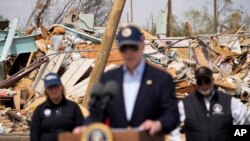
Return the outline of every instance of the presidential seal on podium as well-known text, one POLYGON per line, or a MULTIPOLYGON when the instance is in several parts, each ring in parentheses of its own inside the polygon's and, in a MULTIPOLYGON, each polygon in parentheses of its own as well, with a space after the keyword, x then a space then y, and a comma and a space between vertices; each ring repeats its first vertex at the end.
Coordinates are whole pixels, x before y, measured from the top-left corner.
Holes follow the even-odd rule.
POLYGON ((112 132, 108 126, 102 123, 94 123, 90 125, 89 126, 86 131, 83 135, 81 141, 113 141, 112 132))

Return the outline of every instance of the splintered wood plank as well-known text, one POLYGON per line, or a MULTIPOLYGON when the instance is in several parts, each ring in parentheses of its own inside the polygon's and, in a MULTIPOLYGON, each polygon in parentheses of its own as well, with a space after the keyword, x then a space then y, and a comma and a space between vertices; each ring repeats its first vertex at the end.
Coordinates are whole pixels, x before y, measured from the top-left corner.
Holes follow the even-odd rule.
MULTIPOLYGON (((205 57, 201 48, 197 40, 192 40, 190 44, 191 48, 192 48, 195 55, 197 61, 200 66, 204 66, 208 67, 208 62, 205 57)), ((191 37, 195 37, 195 33, 194 33, 192 28, 189 22, 185 22, 186 29, 188 30, 190 38, 191 37)))
POLYGON ((143 34, 145 39, 148 40, 159 39, 147 31, 143 29, 141 31, 143 34))
POLYGON ((236 86, 232 83, 233 84, 223 83, 225 82, 221 80, 218 80, 214 81, 214 84, 217 86, 221 87, 225 89, 235 90, 236 88, 236 86))
POLYGON ((191 37, 195 37, 195 33, 194 33, 192 28, 189 22, 185 22, 186 29, 188 30, 190 38, 191 37))
MULTIPOLYGON (((42 94, 44 91, 44 79, 45 75, 46 75, 51 72, 56 73, 57 73, 60 67, 63 62, 65 57, 65 53, 62 53, 58 54, 49 56, 50 60, 47 65, 45 63, 45 66, 42 66, 42 70, 39 70, 38 75, 35 80, 35 82, 33 86, 34 90, 39 94, 42 94)), ((48 53, 50 54, 54 53, 56 52, 52 51, 50 52, 48 53)))
MULTIPOLYGON (((42 77, 44 72, 46 69, 49 63, 49 61, 47 62, 46 62, 43 64, 41 66, 39 70, 33 83, 32 88, 35 90, 37 86, 41 80, 42 77)), ((49 50, 46 54, 46 56, 50 55, 56 52, 49 50)), ((53 56, 49 56, 49 59, 51 60, 53 56)))
POLYGON ((212 38, 211 38, 209 43, 210 47, 213 51, 212 52, 209 48, 208 51, 208 53, 211 54, 211 58, 210 56, 211 60, 215 61, 213 59, 213 58, 217 58, 218 56, 214 51, 216 44, 215 40, 212 38))
POLYGON ((43 37, 47 40, 49 40, 50 37, 49 36, 48 30, 42 25, 40 27, 43 37))
POLYGON ((250 38, 246 38, 248 39, 244 39, 240 44, 242 46, 249 46, 250 44, 250 38))
POLYGON ((155 54, 153 54, 151 56, 160 60, 160 59, 165 57, 163 54, 158 52, 159 53, 155 53, 156 52, 158 51, 154 49, 153 49, 151 45, 145 45, 143 53, 148 54, 153 53, 155 54))
POLYGON ((90 68, 94 61, 94 59, 79 59, 81 60, 77 60, 73 62, 72 62, 67 70, 63 75, 61 78, 62 82, 63 86, 64 84, 65 89, 69 88, 75 85, 75 84, 83 75, 83 73, 84 75, 89 68, 90 68))
POLYGON ((89 77, 85 79, 84 80, 77 84, 73 87, 68 90, 66 87, 66 94, 69 96, 75 95, 77 97, 85 96, 84 95, 87 88, 88 83, 90 78, 89 77))
POLYGON ((198 63, 200 66, 204 66, 208 67, 208 62, 205 57, 201 48, 199 44, 196 40, 194 40, 190 43, 192 44, 190 45, 192 48, 196 57, 196 59, 198 63))
POLYGON ((31 110, 35 110, 35 108, 41 104, 46 101, 47 97, 45 96, 41 96, 33 99, 35 100, 27 104, 27 106, 25 108, 26 111, 31 110))
POLYGON ((20 110, 21 104, 21 90, 16 90, 16 95, 14 95, 14 102, 15 108, 16 110, 20 110))
POLYGON ((32 85, 32 89, 35 90, 41 80, 41 79, 43 75, 43 73, 47 67, 49 63, 50 62, 46 62, 42 65, 41 66, 38 72, 34 81, 32 85))
POLYGON ((171 50, 177 51, 175 52, 179 55, 177 56, 181 56, 179 57, 182 58, 184 60, 189 60, 190 58, 190 51, 189 50, 191 49, 184 47, 175 47, 177 48, 171 47, 171 50))
POLYGON ((234 75, 240 72, 242 69, 243 64, 240 64, 233 70, 232 75, 234 75))
MULTIPOLYGON (((73 87, 71 87, 68 89, 66 89, 66 95, 70 96, 74 95, 78 97, 80 97, 84 96, 86 91, 87 87, 90 77, 89 77, 85 79, 84 80, 77 84, 73 87)), ((105 71, 111 70, 112 69, 116 67, 116 65, 110 64, 112 65, 108 65, 105 69, 105 71)))
POLYGON ((183 81, 177 82, 176 85, 176 89, 184 88, 191 85, 191 83, 185 80, 183 81))
POLYGON ((221 65, 222 62, 227 59, 227 56, 225 55, 221 55, 216 59, 215 64, 220 65, 221 65))

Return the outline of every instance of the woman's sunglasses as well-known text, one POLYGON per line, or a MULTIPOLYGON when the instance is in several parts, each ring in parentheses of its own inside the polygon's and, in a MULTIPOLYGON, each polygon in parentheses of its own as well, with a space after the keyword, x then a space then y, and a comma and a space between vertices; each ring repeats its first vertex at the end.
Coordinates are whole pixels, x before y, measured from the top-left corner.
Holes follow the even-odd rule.
POLYGON ((124 45, 119 48, 120 52, 122 52, 122 53, 128 50, 128 49, 135 52, 139 50, 137 49, 140 48, 136 45, 124 45))

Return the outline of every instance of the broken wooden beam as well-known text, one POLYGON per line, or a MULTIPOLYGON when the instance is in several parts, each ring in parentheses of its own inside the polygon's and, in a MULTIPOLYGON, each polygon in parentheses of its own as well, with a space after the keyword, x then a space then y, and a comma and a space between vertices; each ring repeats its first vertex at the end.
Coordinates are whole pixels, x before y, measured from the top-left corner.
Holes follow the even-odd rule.
POLYGON ((20 110, 21 108, 21 90, 16 90, 16 94, 14 96, 14 106, 16 110, 20 110))
POLYGON ((49 40, 50 36, 49 38, 49 34, 47 28, 45 28, 42 24, 40 27, 42 34, 45 39, 45 40, 49 40))
POLYGON ((4 81, 0 82, 0 88, 8 88, 12 86, 14 86, 15 83, 31 72, 42 65, 44 63, 48 61, 47 59, 43 59, 45 60, 40 60, 40 61, 30 66, 26 69, 21 71, 22 72, 19 72, 15 75, 4 81))
POLYGON ((208 62, 204 55, 202 50, 197 40, 192 40, 194 41, 191 41, 190 45, 194 52, 196 59, 198 63, 198 65, 203 66, 209 67, 208 66, 208 62))
MULTIPOLYGON (((208 67, 208 62, 204 55, 200 45, 198 41, 195 39, 191 41, 190 40, 190 45, 193 51, 199 66, 204 66, 208 67)), ((188 30, 190 38, 191 37, 195 37, 195 35, 190 24, 188 23, 190 22, 185 22, 186 29, 188 30)))

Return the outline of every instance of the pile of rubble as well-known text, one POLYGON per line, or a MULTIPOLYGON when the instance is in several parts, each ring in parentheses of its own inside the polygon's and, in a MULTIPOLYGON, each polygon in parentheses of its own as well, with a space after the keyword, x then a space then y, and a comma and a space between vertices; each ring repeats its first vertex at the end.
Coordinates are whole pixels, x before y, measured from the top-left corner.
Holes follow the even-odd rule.
POLYGON ((3 110, 0 110, 0 121, 1 119, 0 128, 0 133, 4 133, 19 132, 27 132, 29 130, 29 126, 31 121, 32 111, 16 111, 9 109, 11 108, 7 108, 3 110))
MULTIPOLYGON (((0 132, 19 132, 28 131, 31 113, 36 107, 47 98, 43 95, 44 91, 43 77, 49 72, 53 72, 58 73, 61 77, 62 82, 65 87, 66 97, 80 104, 86 91, 91 72, 93 68, 95 59, 101 47, 101 39, 92 32, 85 32, 61 25, 54 25, 48 29, 43 26, 36 30, 32 28, 18 37, 12 39, 15 44, 10 48, 15 48, 17 52, 12 52, 5 61, 8 67, 8 77, 4 80, 0 82, 0 99, 5 100, 8 98, 13 100, 16 111, 2 107, 0 119, 1 123, 0 132), (17 45, 26 42, 25 50, 19 49, 23 47, 17 45)), ((146 46, 143 54, 148 62, 165 71, 172 75, 176 83, 176 96, 180 99, 193 92, 195 88, 194 70, 200 66, 208 66, 213 70, 214 74, 215 85, 222 91, 242 99, 241 101, 250 102, 250 74, 249 70, 250 58, 250 35, 241 28, 236 32, 229 34, 222 33, 215 35, 211 35, 195 36, 190 33, 190 37, 182 37, 160 38, 154 36, 144 30, 143 31, 146 40, 145 42, 146 46)), ((123 63, 122 57, 120 56, 118 48, 114 41, 108 60, 105 71, 112 69, 123 63)), ((7 42, 7 34, 2 35, 6 37, 0 37, 0 48, 3 42, 7 42)), ((81 107, 85 116, 89 115, 85 107, 81 107)))
POLYGON ((216 86, 219 90, 223 91, 228 94, 241 98, 242 101, 246 102, 250 102, 250 74, 249 70, 250 66, 250 36, 249 32, 243 30, 244 24, 239 30, 232 33, 221 33, 214 35, 209 35, 195 36, 189 26, 190 37, 181 37, 165 38, 161 39, 154 37, 148 37, 146 50, 151 47, 154 51, 145 54, 149 61, 150 61, 165 69, 167 71, 172 74, 175 79, 176 85, 176 94, 178 98, 182 98, 194 91, 195 87, 194 71, 197 67, 202 66, 206 66, 212 69, 214 73, 214 81, 216 86))

